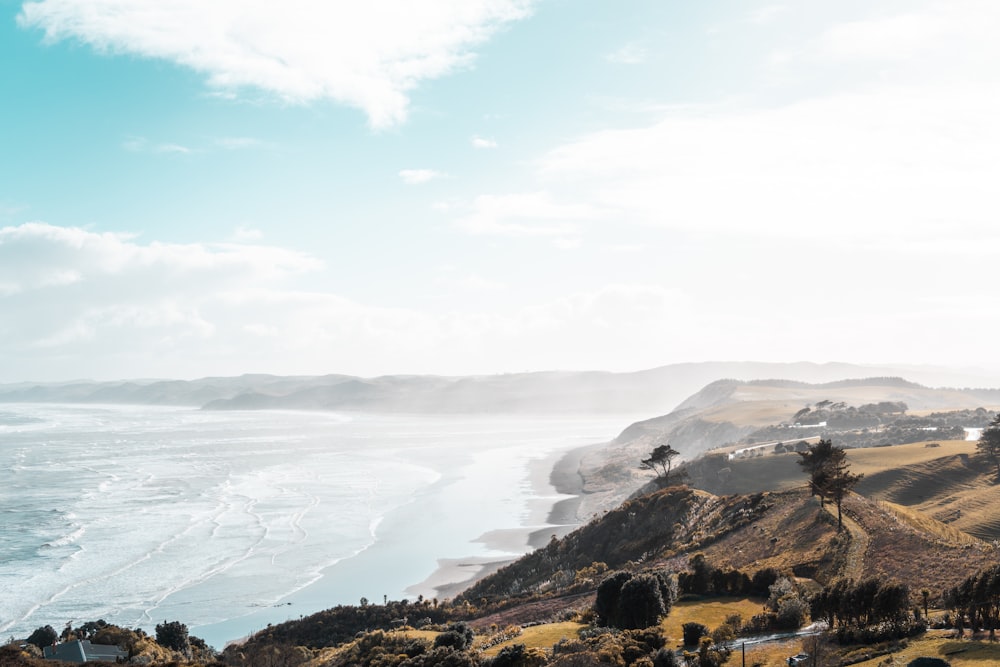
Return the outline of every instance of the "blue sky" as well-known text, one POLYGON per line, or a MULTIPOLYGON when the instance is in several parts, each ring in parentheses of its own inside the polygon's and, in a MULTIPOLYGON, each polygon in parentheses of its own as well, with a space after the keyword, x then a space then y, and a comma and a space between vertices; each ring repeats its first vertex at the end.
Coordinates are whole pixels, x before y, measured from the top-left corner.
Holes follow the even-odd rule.
POLYGON ((995 367, 992 305, 998 232, 999 9, 993 2, 704 2, 549 0, 382 0, 360 3, 171 0, 0 1, 0 381, 172 377, 268 372, 285 374, 486 373, 550 369, 631 370, 684 361, 717 360, 896 362, 995 367))

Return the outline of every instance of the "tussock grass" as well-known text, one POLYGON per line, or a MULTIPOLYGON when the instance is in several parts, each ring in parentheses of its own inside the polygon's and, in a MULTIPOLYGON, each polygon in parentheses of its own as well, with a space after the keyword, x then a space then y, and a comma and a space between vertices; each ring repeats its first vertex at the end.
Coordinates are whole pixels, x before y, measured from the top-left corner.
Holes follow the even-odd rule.
POLYGON ((881 506, 902 521, 922 532, 936 536, 947 543, 961 545, 978 543, 982 541, 966 533, 953 526, 943 523, 921 512, 914 509, 886 501, 880 501, 881 506))
POLYGON ((548 651, 563 638, 574 639, 585 626, 579 623, 571 622, 559 622, 528 627, 523 629, 522 635, 484 650, 483 655, 494 656, 505 646, 516 644, 523 644, 529 648, 538 648, 548 651))

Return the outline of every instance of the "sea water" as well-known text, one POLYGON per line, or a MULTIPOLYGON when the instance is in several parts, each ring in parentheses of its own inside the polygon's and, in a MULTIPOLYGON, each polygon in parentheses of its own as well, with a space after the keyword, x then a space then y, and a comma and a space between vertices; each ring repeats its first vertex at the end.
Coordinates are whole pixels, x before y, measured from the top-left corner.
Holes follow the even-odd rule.
POLYGON ((529 550, 526 543, 511 553, 475 540, 492 529, 534 528, 530 503, 557 501, 559 497, 530 483, 530 465, 569 449, 609 440, 628 423, 625 416, 571 417, 382 415, 279 411, 213 412, 187 408, 0 404, 0 632, 22 638, 41 625, 62 626, 100 619, 149 631, 164 620, 179 620, 216 647, 267 625, 342 603, 407 597, 405 590, 434 572, 439 558, 512 557, 529 550))

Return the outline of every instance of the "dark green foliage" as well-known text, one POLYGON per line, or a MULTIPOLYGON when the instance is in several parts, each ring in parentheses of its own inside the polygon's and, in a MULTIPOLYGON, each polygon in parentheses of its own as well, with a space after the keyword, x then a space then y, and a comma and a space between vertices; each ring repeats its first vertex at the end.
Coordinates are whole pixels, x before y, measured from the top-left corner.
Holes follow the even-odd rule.
POLYGON ((815 445, 809 447, 807 451, 799 453, 800 459, 799 463, 809 476, 810 492, 820 497, 821 504, 828 499, 833 499, 837 505, 838 515, 838 530, 842 528, 842 502, 847 493, 862 479, 863 475, 850 473, 845 448, 834 446, 830 439, 822 439, 815 445))
POLYGON ((660 581, 656 576, 647 573, 637 575, 625 583, 622 587, 619 600, 618 622, 615 626, 625 629, 639 629, 656 625, 667 612, 668 608, 663 599, 661 593, 660 581))
POLYGON ((842 580, 833 585, 827 586, 812 598, 811 605, 812 616, 815 620, 824 619, 832 626, 864 628, 881 624, 886 624, 901 628, 909 623, 910 594, 907 586, 894 582, 883 583, 874 577, 856 584, 849 580, 842 580))
POLYGON ((960 629, 967 624, 973 631, 981 629, 988 630, 992 639, 1000 623, 1000 565, 996 565, 969 577, 957 586, 944 592, 943 599, 946 605, 956 613, 960 629))
POLYGON ((458 651, 462 651, 468 648, 472 645, 474 638, 474 634, 472 628, 464 622, 460 622, 449 625, 447 629, 436 637, 434 643, 435 647, 448 647, 458 651))
POLYGON ((682 625, 683 642, 685 646, 698 646, 702 637, 709 635, 709 630, 704 624, 693 622, 687 622, 682 625))
POLYGON ((773 568, 765 568, 758 571, 752 576, 750 589, 745 592, 751 596, 766 597, 769 593, 770 587, 776 583, 779 577, 779 572, 773 568))
POLYGON ((525 661, 526 645, 521 643, 503 647, 490 663, 490 667, 522 667, 525 661))
POLYGON ((977 444, 977 451, 996 466, 998 479, 1000 476, 1000 413, 999 413, 982 432, 977 444))
MULTIPOLYGON (((365 606, 340 605, 302 618, 270 626, 251 637, 243 646, 247 650, 252 650, 255 644, 287 644, 295 646, 304 646, 312 649, 335 646, 352 639, 360 632, 380 629, 389 630, 394 620, 405 618, 428 618, 435 624, 445 623, 453 618, 452 607, 444 605, 433 605, 427 601, 405 605, 400 601, 387 600, 386 604, 369 604, 365 606)), ((237 649, 233 648, 225 652, 230 653, 237 649)))
POLYGON ((621 590, 625 583, 631 579, 633 575, 629 572, 623 571, 616 571, 602 581, 597 590, 594 608, 598 618, 598 625, 612 627, 615 623, 620 598, 621 590))
POLYGON ((704 596, 741 596, 768 597, 769 589, 778 579, 778 572, 772 568, 765 568, 755 573, 752 578, 745 573, 735 569, 725 570, 711 566, 705 559, 703 554, 697 553, 689 559, 690 572, 683 572, 678 575, 678 587, 681 594, 704 596))
POLYGON ((906 667, 950 667, 950 663, 940 658, 932 657, 919 657, 907 663, 906 667))
POLYGON ((648 572, 636 574, 624 571, 617 571, 608 576, 598 587, 594 608, 598 618, 598 625, 623 629, 641 629, 656 625, 662 617, 668 614, 673 602, 673 592, 668 576, 658 572, 648 572))
POLYGON ((662 648, 658 650, 653 659, 653 663, 654 667, 681 667, 681 662, 674 651, 669 648, 662 648))
MULTIPOLYGON (((437 647, 429 651, 414 657, 406 659, 398 663, 398 667, 479 667, 479 660, 465 651, 455 650, 448 647, 437 647)), ((380 662, 378 667, 387 667, 385 662, 380 662)))
POLYGON ((26 639, 27 643, 32 644, 40 648, 54 644, 58 640, 59 636, 51 625, 47 625, 38 628, 26 639))
POLYGON ((165 622, 157 625, 155 629, 156 642, 166 648, 177 651, 185 652, 189 650, 190 646, 188 627, 184 624, 178 621, 165 622))
POLYGON ((708 593, 711 580, 711 571, 703 553, 697 553, 690 558, 688 564, 691 572, 688 578, 684 581, 678 582, 683 592, 698 595, 704 595, 708 593))

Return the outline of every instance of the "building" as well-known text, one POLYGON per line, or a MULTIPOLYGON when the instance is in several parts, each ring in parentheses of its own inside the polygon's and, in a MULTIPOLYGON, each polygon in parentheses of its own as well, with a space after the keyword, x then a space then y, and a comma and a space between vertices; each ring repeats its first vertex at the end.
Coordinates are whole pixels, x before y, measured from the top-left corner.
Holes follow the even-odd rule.
POLYGON ((110 662, 125 661, 128 657, 128 652, 123 650, 116 646, 110 645, 93 644, 88 640, 74 640, 50 646, 43 647, 43 654, 46 659, 80 663, 97 661, 110 662))

